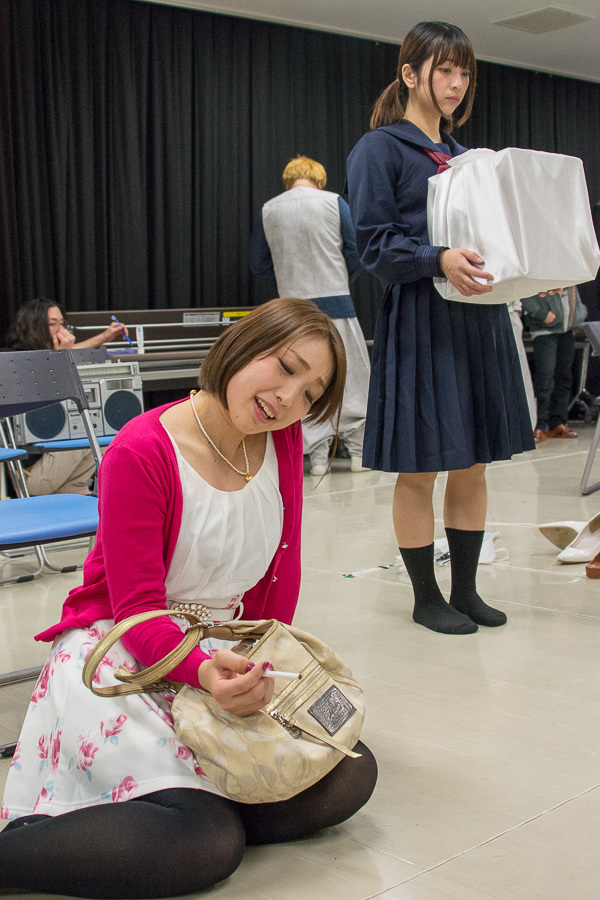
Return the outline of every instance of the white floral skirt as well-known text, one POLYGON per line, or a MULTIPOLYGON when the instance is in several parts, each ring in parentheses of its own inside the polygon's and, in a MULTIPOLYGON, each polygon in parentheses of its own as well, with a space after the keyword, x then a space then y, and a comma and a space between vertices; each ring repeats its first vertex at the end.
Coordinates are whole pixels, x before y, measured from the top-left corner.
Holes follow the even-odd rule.
MULTIPOLYGON (((82 672, 85 661, 94 646, 114 624, 110 618, 86 628, 68 630, 57 637, 33 693, 7 779, 0 817, 11 819, 33 813, 56 815, 83 807, 123 801, 159 790, 177 787, 201 789, 223 796, 201 770, 188 747, 180 743, 174 732, 171 711, 172 695, 168 693, 139 694, 112 698, 97 697, 82 682, 82 672)), ((140 666, 119 640, 104 658, 95 675, 94 683, 103 686, 116 683, 112 673, 122 664, 134 672, 140 666)), ((201 648, 206 652, 217 649, 204 640, 201 648)))

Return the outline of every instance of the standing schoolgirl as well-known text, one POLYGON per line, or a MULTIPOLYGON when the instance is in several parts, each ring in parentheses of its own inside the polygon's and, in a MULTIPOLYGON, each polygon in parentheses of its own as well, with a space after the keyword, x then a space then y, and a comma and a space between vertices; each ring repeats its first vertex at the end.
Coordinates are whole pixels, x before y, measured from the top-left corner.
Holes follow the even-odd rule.
POLYGON ((463 635, 477 631, 477 625, 496 626, 506 623, 506 614, 485 604, 476 591, 476 570, 485 528, 487 504, 485 464, 534 447, 517 351, 506 304, 448 302, 437 293, 432 278, 445 277, 467 298, 490 293, 493 274, 483 271, 484 260, 468 248, 431 247, 428 236, 426 207, 428 180, 445 160, 466 150, 449 135, 457 109, 463 124, 471 112, 475 89, 476 63, 471 42, 459 28, 445 23, 426 22, 416 25, 402 42, 396 80, 382 93, 374 108, 370 131, 356 145, 348 159, 349 197, 362 266, 380 279, 386 291, 376 327, 363 462, 369 468, 399 473, 393 500, 393 517, 397 541, 415 593, 414 621, 438 632, 463 635), (434 529, 433 490, 438 471, 449 471, 444 501, 444 520, 451 558, 452 585, 449 605, 443 597, 435 579, 433 548, 434 529))

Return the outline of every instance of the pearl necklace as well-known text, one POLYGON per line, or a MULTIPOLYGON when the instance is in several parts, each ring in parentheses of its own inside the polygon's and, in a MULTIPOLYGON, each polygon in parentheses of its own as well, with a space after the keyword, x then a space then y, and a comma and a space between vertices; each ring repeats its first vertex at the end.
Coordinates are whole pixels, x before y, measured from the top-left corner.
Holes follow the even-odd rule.
POLYGON ((242 447, 246 465, 246 471, 244 472, 232 464, 221 452, 209 436, 203 426, 196 410, 193 398, 197 391, 193 390, 190 394, 190 401, 195 418, 200 429, 206 439, 219 456, 238 474, 245 478, 246 482, 252 480, 254 476, 250 472, 249 462, 244 438, 242 441, 242 447))

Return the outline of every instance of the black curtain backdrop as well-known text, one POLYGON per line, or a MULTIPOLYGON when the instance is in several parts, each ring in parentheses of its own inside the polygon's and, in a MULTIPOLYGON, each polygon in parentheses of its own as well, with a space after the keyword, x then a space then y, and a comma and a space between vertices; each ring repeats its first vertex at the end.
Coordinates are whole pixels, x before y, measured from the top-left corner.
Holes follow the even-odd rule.
MULTIPOLYGON (((22 302, 47 295, 71 310, 251 305, 269 296, 249 277, 247 251, 253 217, 265 201, 282 190, 281 171, 292 156, 302 153, 321 161, 328 171, 328 188, 343 193, 346 155, 367 128, 371 106, 382 89, 396 76, 397 45, 129 0, 0 0, 0 330, 4 330, 22 302)), ((600 85, 481 62, 476 103, 471 121, 455 136, 467 146, 517 146, 578 155, 584 160, 592 204, 600 201, 600 85)), ((354 290, 358 314, 367 337, 371 337, 381 292, 375 280, 363 274, 354 290)), ((592 318, 600 318, 598 285, 583 288, 592 318)))

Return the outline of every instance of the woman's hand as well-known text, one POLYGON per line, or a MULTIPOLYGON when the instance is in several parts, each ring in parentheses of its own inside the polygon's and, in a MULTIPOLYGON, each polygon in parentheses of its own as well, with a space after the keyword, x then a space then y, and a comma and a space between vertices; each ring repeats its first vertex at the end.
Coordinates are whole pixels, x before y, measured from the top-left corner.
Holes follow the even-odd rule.
POLYGON ((102 344, 114 341, 118 336, 124 337, 128 335, 128 331, 126 327, 123 323, 111 321, 108 327, 100 334, 95 337, 100 340, 102 344))
POLYGON ((493 275, 481 270, 476 266, 483 264, 484 260, 475 252, 463 248, 459 249, 447 249, 442 252, 440 259, 441 268, 450 283, 456 287, 460 294, 467 297, 487 293, 493 289, 490 285, 481 284, 473 279, 478 278, 493 280, 493 275))
POLYGON ((74 347, 75 342, 75 336, 66 329, 65 327, 61 325, 55 331, 51 331, 52 342, 53 344, 53 349, 58 350, 74 347))
POLYGON ((105 343, 114 341, 119 335, 123 337, 128 336, 128 331, 126 327, 123 323, 112 321, 108 327, 102 332, 93 337, 77 343, 76 348, 97 348, 102 347, 105 343))
POLYGON ((556 315, 551 311, 549 311, 544 320, 544 324, 550 325, 556 319, 556 315))
POLYGON ((198 671, 199 682, 217 701, 224 710, 239 716, 247 716, 258 711, 270 701, 274 688, 274 680, 262 677, 265 669, 269 667, 269 663, 259 663, 255 665, 242 656, 229 650, 218 650, 211 659, 202 662, 198 671))

